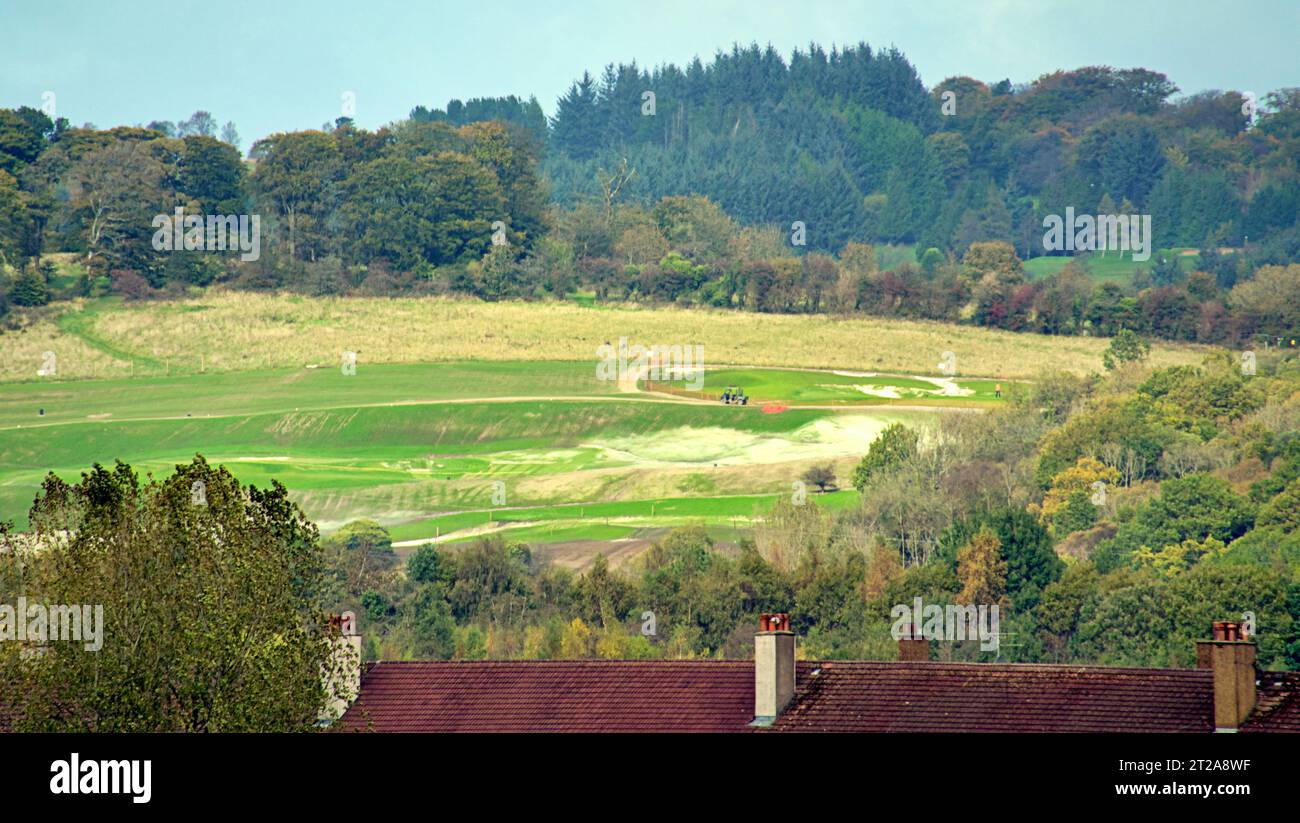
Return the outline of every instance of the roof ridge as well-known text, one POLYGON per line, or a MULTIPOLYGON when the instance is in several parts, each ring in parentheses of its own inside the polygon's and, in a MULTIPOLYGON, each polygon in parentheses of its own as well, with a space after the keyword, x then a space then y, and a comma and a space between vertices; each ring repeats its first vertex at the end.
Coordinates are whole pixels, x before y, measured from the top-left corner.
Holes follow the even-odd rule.
POLYGON ((706 659, 672 658, 644 659, 575 658, 573 659, 543 659, 539 660, 523 659, 442 660, 438 659, 404 660, 378 660, 369 662, 373 666, 448 665, 454 666, 513 665, 548 665, 581 664, 585 665, 622 664, 655 665, 671 664, 752 665, 754 661, 745 659, 706 659))
POLYGON ((1191 667, 1180 668, 1092 665, 1053 663, 1024 663, 1002 662, 991 663, 968 661, 900 661, 848 660, 804 661, 800 659, 799 663, 815 663, 822 666, 872 666, 906 668, 955 668, 979 670, 1035 670, 1051 672, 1102 672, 1106 673, 1127 672, 1147 674, 1163 674, 1184 675, 1201 673, 1210 674, 1209 669, 1191 667))
MULTIPOLYGON (((822 667, 848 667, 852 666, 902 668, 920 667, 983 670, 1035 670, 1049 672, 1065 672, 1134 673, 1182 676, 1211 673, 1209 669, 1094 665, 1058 663, 1040 663, 951 661, 844 660, 837 659, 825 660, 798 659, 795 664, 822 667)), ((753 659, 677 658, 639 659, 573 658, 536 660, 518 659, 447 660, 432 659, 412 660, 379 660, 370 662, 369 666, 419 666, 423 665, 464 666, 622 665, 710 665, 753 666, 753 659)))

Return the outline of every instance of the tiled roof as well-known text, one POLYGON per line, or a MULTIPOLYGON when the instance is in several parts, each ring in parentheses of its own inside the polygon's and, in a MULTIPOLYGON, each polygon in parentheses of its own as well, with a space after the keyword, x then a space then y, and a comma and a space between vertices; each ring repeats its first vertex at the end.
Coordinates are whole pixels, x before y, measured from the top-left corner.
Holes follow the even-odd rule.
MULTIPOLYGON (((798 661, 795 697, 771 728, 776 731, 919 732, 1212 732, 1212 675, 1208 669, 1111 668, 1053 665, 798 661)), ((753 731, 753 661, 578 661, 384 662, 370 665, 363 679, 361 696, 336 727, 345 730, 436 732, 753 731)), ((1263 672, 1255 710, 1242 732, 1300 732, 1300 672, 1263 672)), ((0 699, 0 732, 18 715, 0 699)))
POLYGON ((575 660, 565 661, 383 662, 370 666, 363 677, 361 696, 338 723, 343 730, 470 732, 540 732, 745 731, 754 715, 754 679, 752 661, 627 661, 575 660))
MULTIPOLYGON (((1212 679, 1209 670, 1087 667, 1055 665, 799 661, 796 695, 771 728, 778 731, 968 732, 1212 732, 1212 679)), ((382 662, 368 668, 360 696, 339 724, 345 730, 406 731, 750 731, 753 708, 753 664, 749 661, 584 661, 382 662)), ((1275 699, 1296 723, 1300 705, 1275 699)))
POLYGON ((827 662, 818 664, 800 663, 796 683, 796 695, 771 728, 780 731, 931 732, 1213 732, 1213 684, 1210 670, 1090 667, 1053 665, 910 662, 827 662))
POLYGON ((1255 709, 1242 728, 1242 732, 1281 732, 1300 733, 1300 672, 1265 672, 1260 675, 1255 709))

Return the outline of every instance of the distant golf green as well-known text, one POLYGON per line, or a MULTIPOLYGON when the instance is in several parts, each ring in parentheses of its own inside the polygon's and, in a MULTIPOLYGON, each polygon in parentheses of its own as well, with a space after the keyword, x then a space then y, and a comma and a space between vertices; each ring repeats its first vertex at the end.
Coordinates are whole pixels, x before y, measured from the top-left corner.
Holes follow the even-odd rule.
POLYGON ((716 399, 727 388, 742 388, 750 404, 777 403, 791 405, 816 405, 914 403, 944 405, 980 405, 1000 402, 997 393, 998 381, 981 379, 909 377, 861 373, 751 368, 747 369, 722 369, 706 372, 701 394, 716 399))

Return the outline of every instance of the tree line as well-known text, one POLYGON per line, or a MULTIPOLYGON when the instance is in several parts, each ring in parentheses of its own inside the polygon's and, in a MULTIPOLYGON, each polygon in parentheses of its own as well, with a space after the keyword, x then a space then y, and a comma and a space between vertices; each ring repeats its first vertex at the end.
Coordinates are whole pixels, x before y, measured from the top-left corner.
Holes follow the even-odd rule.
POLYGON ((600 195, 599 172, 626 160, 638 173, 621 195, 649 203, 665 195, 705 194, 743 223, 807 224, 809 248, 832 253, 849 241, 907 243, 959 254, 974 241, 1005 240, 1025 258, 1042 255, 1042 219, 1072 206, 1078 213, 1152 213, 1157 247, 1237 245, 1278 232, 1274 252, 1294 258, 1300 194, 1296 176, 1296 140, 1300 117, 1300 93, 1294 88, 1275 90, 1258 102, 1237 92, 1208 91, 1171 101, 1178 88, 1163 73, 1095 67, 1053 72, 1023 86, 953 76, 927 91, 903 54, 858 45, 828 52, 814 44, 785 60, 773 48, 735 47, 706 64, 697 59, 684 70, 670 64, 650 71, 633 64, 608 66, 598 80, 585 73, 558 102, 546 166, 560 203, 600 195), (649 115, 641 98, 654 94, 654 113, 649 115))
POLYGON ((202 111, 187 120, 102 130, 69 127, 30 107, 0 111, 0 309, 116 292, 135 300, 215 285, 321 294, 468 294, 484 299, 565 299, 584 291, 597 298, 783 312, 855 312, 935 319, 1057 334, 1113 334, 1119 327, 1173 340, 1235 341, 1294 335, 1300 236, 1300 92, 1282 88, 1256 104, 1236 92, 1208 92, 1171 101, 1177 87, 1157 71, 1098 67, 1052 73, 1024 86, 953 77, 927 90, 902 53, 862 45, 828 52, 814 45, 785 59, 772 49, 740 48, 684 67, 609 66, 598 79, 585 73, 561 99, 549 121, 534 98, 486 98, 413 109, 410 118, 369 132, 343 117, 319 130, 282 133, 255 142, 246 158, 215 134, 216 119, 202 111), (1049 278, 1031 276, 1022 264, 1043 255, 1043 218, 1070 208, 1080 213, 1151 213, 1153 259, 1119 282, 1097 282, 1098 257, 1077 257, 1049 278), (253 262, 199 248, 159 251, 151 220, 179 208, 191 215, 259 214, 263 222, 261 255, 253 262), (42 255, 71 252, 79 262, 66 278, 42 255), (897 243, 915 248, 910 260, 891 253, 897 243))

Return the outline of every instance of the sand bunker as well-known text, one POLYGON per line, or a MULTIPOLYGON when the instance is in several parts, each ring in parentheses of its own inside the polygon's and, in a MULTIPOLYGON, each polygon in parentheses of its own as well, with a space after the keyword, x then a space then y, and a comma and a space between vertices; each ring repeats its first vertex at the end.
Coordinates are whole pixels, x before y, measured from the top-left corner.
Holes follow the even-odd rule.
POLYGON ((880 387, 869 385, 854 385, 853 388, 858 391, 871 396, 892 399, 901 399, 901 396, 896 388, 892 387, 880 387))
MULTIPOLYGON (((874 384, 870 383, 853 385, 854 389, 869 396, 888 399, 918 399, 930 397, 963 397, 975 395, 975 390, 961 387, 952 378, 923 376, 909 376, 908 379, 922 381, 932 384, 935 388, 900 387, 887 384, 874 384)), ((840 376, 869 378, 880 376, 876 373, 867 373, 843 371, 836 371, 833 373, 840 376)), ((840 384, 822 384, 826 388, 839 388, 840 384)))
POLYGON ((775 434, 753 433, 718 427, 685 427, 582 444, 600 451, 604 458, 614 462, 659 467, 688 464, 755 465, 863 454, 882 430, 901 416, 876 414, 872 415, 843 415, 820 419, 787 433, 775 434))

